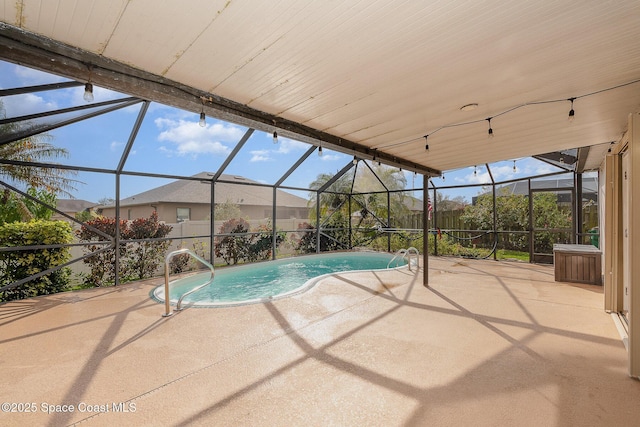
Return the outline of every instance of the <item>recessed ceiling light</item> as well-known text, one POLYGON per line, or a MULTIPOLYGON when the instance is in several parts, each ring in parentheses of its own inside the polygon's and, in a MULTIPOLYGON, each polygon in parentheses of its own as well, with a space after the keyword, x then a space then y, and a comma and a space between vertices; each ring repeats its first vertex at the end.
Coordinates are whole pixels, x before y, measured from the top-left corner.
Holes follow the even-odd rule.
POLYGON ((465 105, 460 108, 461 111, 470 111, 475 110, 478 106, 478 104, 476 103, 471 103, 466 105, 465 105))

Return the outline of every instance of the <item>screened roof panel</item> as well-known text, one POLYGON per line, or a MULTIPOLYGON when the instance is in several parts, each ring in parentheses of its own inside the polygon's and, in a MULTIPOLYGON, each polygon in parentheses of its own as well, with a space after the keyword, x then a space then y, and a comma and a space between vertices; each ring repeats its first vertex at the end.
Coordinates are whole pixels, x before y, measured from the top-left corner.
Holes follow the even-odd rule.
POLYGON ((183 110, 152 103, 145 117, 132 149, 132 153, 127 160, 124 170, 183 176, 190 176, 203 171, 216 172, 231 153, 246 132, 246 128, 210 118, 206 118, 204 127, 199 125, 199 117, 183 110))
MULTIPOLYGON (((351 161, 353 158, 346 155, 323 147, 322 152, 322 156, 319 155, 317 150, 313 153, 283 182, 282 186, 287 186, 301 188, 310 188, 310 184, 318 178, 322 174, 335 174, 351 161)), ((283 173, 286 169, 282 168, 283 173)))

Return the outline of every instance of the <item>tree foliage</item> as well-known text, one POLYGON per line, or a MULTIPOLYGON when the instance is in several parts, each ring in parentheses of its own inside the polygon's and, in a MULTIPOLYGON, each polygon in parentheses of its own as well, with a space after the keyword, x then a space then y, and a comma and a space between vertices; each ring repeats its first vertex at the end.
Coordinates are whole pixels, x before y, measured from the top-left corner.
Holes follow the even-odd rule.
MULTIPOLYGON (((332 174, 321 174, 310 184, 310 188, 315 190, 324 189, 319 195, 316 191, 309 192, 310 220, 316 222, 316 206, 319 202, 322 231, 320 245, 322 251, 349 248, 349 227, 353 230, 351 245, 356 246, 369 242, 375 234, 373 230, 381 226, 388 226, 387 217, 397 220, 408 216, 410 210, 405 202, 407 198, 402 191, 406 186, 406 178, 400 169, 374 164, 370 167, 364 166, 353 169, 338 178, 326 188, 327 184, 336 177, 332 174), (389 199, 387 197, 387 190, 391 191, 389 199)), ((316 251, 316 231, 301 231, 296 245, 298 250, 302 252, 316 251)), ((308 224, 303 224, 303 228, 316 228, 308 224)))
POLYGON ((235 218, 242 218, 242 212, 239 205, 228 200, 223 203, 217 204, 215 206, 215 220, 220 220, 224 221, 229 220, 235 218))
MULTIPOLYGON (((170 244, 170 240, 163 240, 161 241, 142 241, 127 244, 127 255, 125 261, 125 268, 128 275, 132 280, 142 279, 154 276, 159 266, 162 264, 164 256, 170 244)), ((139 218, 128 222, 128 226, 125 232, 128 239, 136 240, 147 239, 161 239, 167 236, 173 227, 164 223, 159 222, 157 212, 154 210, 149 218, 139 218)))
MULTIPOLYGON (((52 168, 36 168, 30 165, 14 164, 0 164, 0 177, 24 187, 29 187, 55 194, 61 194, 72 196, 70 192, 75 190, 76 181, 69 177, 78 173, 74 171, 52 168)), ((20 162, 26 162, 49 161, 68 157, 69 153, 66 149, 56 147, 49 142, 54 137, 46 133, 38 133, 35 135, 0 146, 0 158, 20 162)), ((0 125, 0 136, 10 135, 25 130, 37 130, 36 125, 30 122, 13 122, 0 125)), ((6 113, 0 100, 0 118, 6 118, 6 113)))
MULTIPOLYGON (((320 235, 320 251, 331 251, 349 249, 349 233, 346 220, 340 212, 336 212, 323 226, 320 235)), ((317 232, 315 226, 306 222, 299 225, 297 233, 298 237, 294 242, 294 249, 301 253, 311 253, 316 252, 317 246, 317 232)))
MULTIPOLYGON (((170 240, 158 240, 154 241, 145 241, 121 243, 118 249, 120 258, 119 269, 119 274, 125 281, 142 279, 154 276, 162 262, 164 255, 170 244, 170 240)), ((160 239, 165 238, 173 227, 158 221, 157 212, 154 211, 149 218, 140 218, 130 221, 120 220, 120 240, 160 239)), ((113 248, 84 259, 85 264, 90 267, 90 273, 84 277, 85 284, 96 286, 112 285, 115 281, 115 262, 116 252, 113 248)), ((84 247, 87 254, 106 247, 96 242, 105 242, 107 239, 91 230, 90 227, 97 229, 110 236, 116 238, 116 220, 112 218, 101 217, 86 222, 77 233, 80 240, 84 242, 95 242, 84 247)))
POLYGON ((53 214, 52 210, 45 206, 46 205, 56 208, 57 200, 55 194, 51 193, 46 190, 38 190, 34 188, 28 188, 27 194, 40 201, 40 203, 11 191, 6 191, 2 193, 0 207, 0 225, 2 224, 20 221, 41 220, 49 220, 53 214))
MULTIPOLYGON (((529 230, 529 197, 524 195, 508 195, 503 193, 496 197, 496 225, 498 231, 516 231, 520 232, 529 230)), ((558 204, 557 195, 552 192, 535 193, 533 206, 534 228, 562 229, 571 227, 571 210, 564 208, 558 204)), ((493 198, 491 194, 484 194, 477 197, 475 205, 466 205, 462 218, 471 230, 493 230, 493 198)), ((563 240, 567 237, 554 232, 544 232, 535 232, 535 246, 537 252, 550 253, 558 239, 563 240)), ((513 234, 504 233, 501 237, 502 243, 504 248, 524 251, 528 251, 528 234, 521 233, 513 234)))
MULTIPOLYGON (((68 247, 56 248, 19 250, 7 252, 0 252, 0 288, 38 273, 61 265, 69 261, 71 256, 68 247)), ((66 244, 71 243, 73 238, 71 227, 68 223, 61 221, 36 220, 28 222, 11 222, 0 226, 0 246, 9 247, 66 244)), ((6 301, 59 292, 67 289, 69 284, 70 270, 64 267, 50 273, 25 283, 17 287, 0 292, 0 301, 6 301)))
MULTIPOLYGON (((260 225, 254 232, 250 233, 250 224, 245 220, 241 218, 232 218, 222 224, 218 232, 223 235, 216 238, 214 249, 216 257, 221 257, 228 265, 243 262, 252 262, 260 260, 266 260, 272 257, 273 238, 271 224, 266 224, 260 225)), ((276 233, 276 249, 283 242, 285 237, 283 233, 276 233)))
POLYGON ((224 259, 227 264, 235 264, 248 257, 248 249, 250 240, 250 236, 244 233, 248 233, 250 226, 248 222, 241 218, 232 218, 222 224, 219 230, 219 234, 225 234, 227 235, 217 237, 215 243, 215 255, 224 259), (232 236, 228 234, 239 234, 239 236, 232 236))

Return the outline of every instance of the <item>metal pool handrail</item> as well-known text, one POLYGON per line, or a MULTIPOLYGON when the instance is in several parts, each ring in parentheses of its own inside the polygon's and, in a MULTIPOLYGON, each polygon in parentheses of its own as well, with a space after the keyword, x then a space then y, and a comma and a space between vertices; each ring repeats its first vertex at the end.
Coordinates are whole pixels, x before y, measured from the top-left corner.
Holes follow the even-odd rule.
POLYGON ((419 251, 414 247, 409 247, 406 252, 405 256, 409 257, 408 258, 407 261, 408 263, 409 269, 411 272, 411 254, 414 253, 415 255, 416 262, 416 266, 419 270, 419 251))
POLYGON ((416 265, 419 269, 419 251, 414 247, 410 247, 407 249, 402 249, 398 250, 393 258, 389 262, 387 268, 389 268, 392 263, 401 255, 403 259, 407 259, 408 268, 411 272, 411 254, 415 254, 416 260, 416 265))
POLYGON ((400 256, 402 255, 403 259, 406 253, 406 249, 399 249, 395 254, 394 256, 389 262, 387 266, 387 268, 390 268, 391 264, 400 256))
POLYGON ((187 254, 194 258, 209 268, 211 272, 210 279, 204 283, 184 293, 178 300, 176 307, 176 311, 182 310, 181 305, 183 298, 199 290, 213 282, 215 273, 214 268, 211 264, 188 248, 185 248, 173 251, 168 254, 165 259, 164 271, 165 283, 164 287, 165 289, 165 313, 161 316, 166 317, 171 316, 173 313, 170 306, 169 287, 169 267, 171 259, 176 255, 181 254, 187 254))

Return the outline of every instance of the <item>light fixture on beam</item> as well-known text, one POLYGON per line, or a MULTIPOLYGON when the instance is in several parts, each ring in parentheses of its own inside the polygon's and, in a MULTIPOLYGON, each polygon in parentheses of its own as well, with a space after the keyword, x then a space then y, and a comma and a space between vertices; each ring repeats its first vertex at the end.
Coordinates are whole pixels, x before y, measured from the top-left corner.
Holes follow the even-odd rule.
POLYGON ((273 144, 277 144, 278 142, 278 136, 277 131, 274 131, 273 134, 273 144))
POLYGON ((200 98, 202 106, 201 107, 201 111, 199 117, 199 122, 198 122, 200 127, 205 127, 206 125, 206 116, 204 112, 204 107, 206 99, 207 98, 201 97, 200 98))
POLYGON ((85 85, 85 89, 84 93, 83 98, 86 102, 94 102, 93 87, 92 83, 88 82, 85 85))
POLYGON ((575 112, 573 106, 574 100, 576 99, 575 97, 567 99, 571 102, 571 108, 568 114, 568 118, 569 122, 573 122, 575 117, 575 112))
POLYGON ((84 89, 83 99, 87 102, 94 102, 93 85, 91 82, 92 72, 92 67, 90 64, 88 67, 89 74, 88 79, 85 85, 85 91, 84 89))
POLYGON ((489 138, 493 138, 494 135, 493 130, 491 124, 491 117, 490 117, 486 119, 488 122, 489 127, 488 130, 488 136, 489 138))

